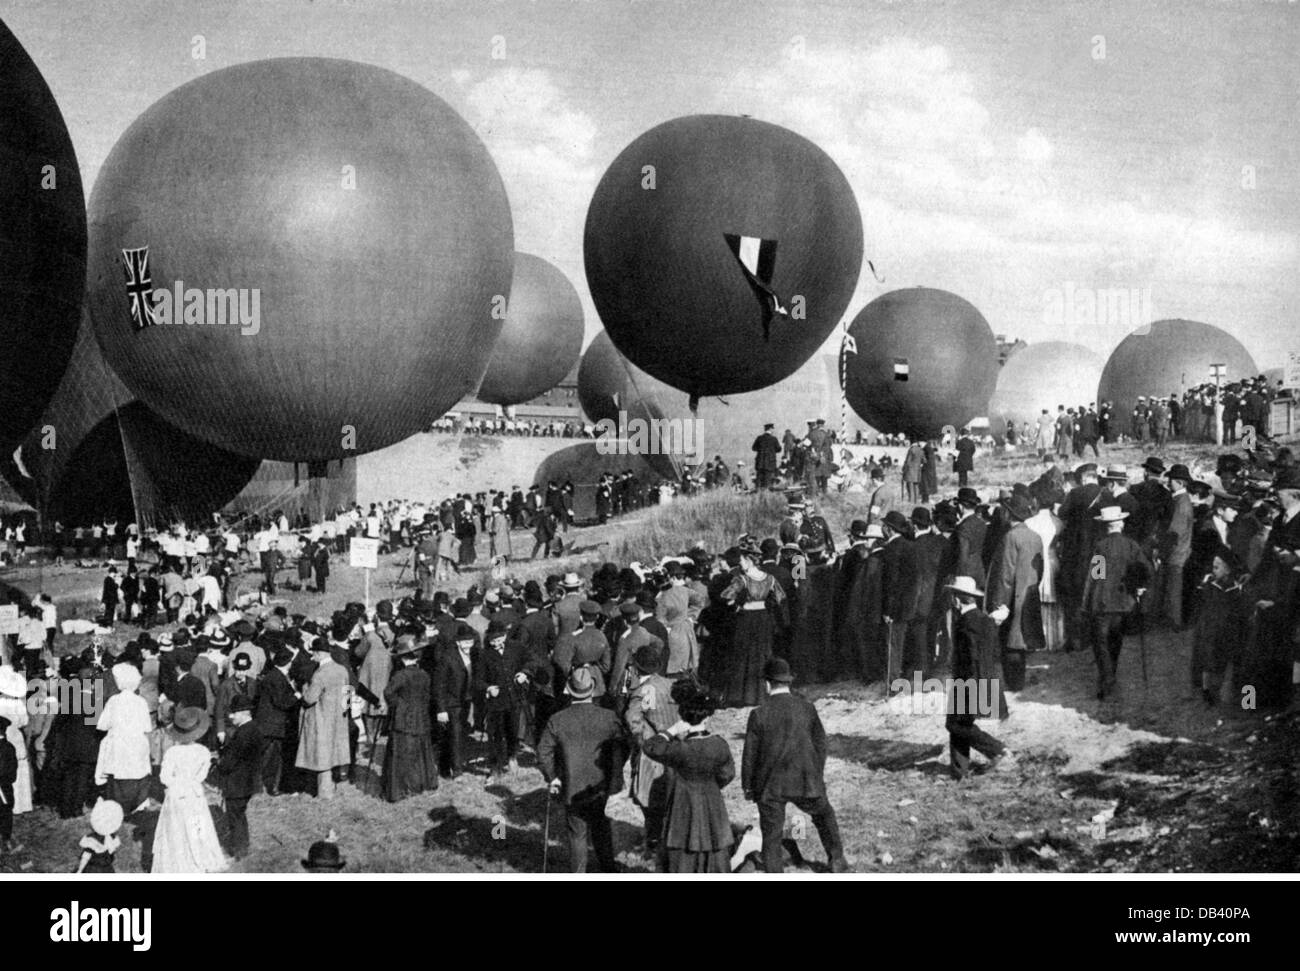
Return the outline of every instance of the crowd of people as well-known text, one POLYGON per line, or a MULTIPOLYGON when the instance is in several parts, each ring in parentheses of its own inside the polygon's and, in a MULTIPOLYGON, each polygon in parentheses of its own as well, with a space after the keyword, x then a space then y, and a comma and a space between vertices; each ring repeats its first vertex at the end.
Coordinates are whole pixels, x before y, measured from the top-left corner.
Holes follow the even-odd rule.
POLYGON ((1120 442, 1149 443, 1161 449, 1171 440, 1233 445, 1252 435, 1269 438, 1271 402, 1280 395, 1289 393, 1260 376, 1220 386, 1208 382, 1179 393, 1139 395, 1129 416, 1117 415, 1112 401, 1073 406, 1058 405, 1055 415, 1044 407, 1035 421, 1017 425, 1014 420, 1006 420, 1002 438, 1008 447, 1034 447, 1040 456, 1050 451, 1082 458, 1090 448, 1094 457, 1100 457, 1098 445, 1120 442))
MULTIPOLYGON (((1041 476, 988 496, 962 484, 950 498, 924 487, 925 442, 895 477, 873 468, 862 513, 841 537, 818 509, 817 472, 787 494, 787 513, 770 536, 744 535, 722 551, 695 546, 651 564, 605 562, 585 578, 572 571, 521 581, 502 558, 460 597, 442 587, 460 561, 439 545, 465 519, 499 518, 500 530, 564 514, 566 489, 461 496, 437 506, 398 502, 336 517, 333 532, 303 535, 313 570, 347 533, 379 537, 392 549, 409 546, 416 567, 412 594, 311 618, 268 603, 279 563, 261 548, 291 526, 280 516, 246 539, 216 532, 202 551, 175 535, 155 544, 166 620, 109 601, 114 574, 105 581, 104 625, 120 614, 138 628, 126 642, 100 634, 87 650, 55 660, 39 604, 0 674, 0 711, 15 758, 0 744, 1 833, 8 840, 6 813, 45 803, 73 818, 107 798, 145 829, 141 808, 162 797, 143 861, 156 872, 212 871, 248 851, 247 801, 297 790, 328 799, 345 779, 367 780, 378 761, 381 795, 395 802, 470 772, 492 778, 515 767, 525 749, 564 808, 572 867, 615 868, 607 800, 625 787, 645 818, 643 852, 665 870, 728 871, 747 859, 720 792, 738 775, 727 743, 708 730, 714 711, 751 706, 739 778, 761 824, 752 864, 774 872, 785 865, 780 833, 788 802, 809 814, 819 831, 831 870, 848 866, 824 784, 825 736, 815 710, 789 686, 854 679, 892 695, 937 678, 945 685, 951 773, 961 779, 975 771, 972 749, 998 770, 1015 771, 1016 756, 978 722, 1007 717, 1033 651, 1092 651, 1099 700, 1115 696, 1126 640, 1159 626, 1191 641, 1188 688, 1207 705, 1234 704, 1297 708, 1300 666, 1300 468, 1287 448, 1221 455, 1214 469, 1192 469, 1151 454, 1138 468, 1086 461, 1066 470, 1057 449, 1044 451, 1041 476), (251 549, 264 572, 256 594, 224 586, 220 573, 251 549), (107 699, 96 722, 47 702, 76 694, 107 699), (208 818, 206 785, 223 791, 223 830, 208 818), (214 578, 193 589, 172 579, 182 570, 214 578), (921 466, 921 485, 910 489, 909 462, 921 466)), ((112 866, 102 825, 87 837, 89 866, 112 866)))

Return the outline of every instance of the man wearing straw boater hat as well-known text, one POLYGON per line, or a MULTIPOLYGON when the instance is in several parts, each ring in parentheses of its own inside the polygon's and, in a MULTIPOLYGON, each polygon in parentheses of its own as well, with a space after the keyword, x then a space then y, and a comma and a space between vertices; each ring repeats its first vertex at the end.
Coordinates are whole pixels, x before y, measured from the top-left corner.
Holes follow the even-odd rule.
POLYGON ((1001 659, 997 624, 978 606, 984 594, 973 577, 959 576, 943 586, 952 598, 953 680, 949 685, 945 726, 950 738, 950 772, 954 779, 964 779, 971 769, 970 751, 973 747, 1001 770, 1015 765, 1014 757, 1000 741, 977 726, 977 718, 996 716, 1003 719, 1009 714, 1002 688, 1000 675, 1001 659))
POLYGON ((1083 611, 1088 620, 1098 672, 1098 699, 1104 699, 1116 687, 1118 662, 1122 647, 1125 622, 1144 593, 1152 572, 1151 562, 1139 544, 1124 532, 1125 521, 1130 515, 1117 505, 1105 505, 1095 519, 1107 532, 1093 545, 1083 597, 1083 611))

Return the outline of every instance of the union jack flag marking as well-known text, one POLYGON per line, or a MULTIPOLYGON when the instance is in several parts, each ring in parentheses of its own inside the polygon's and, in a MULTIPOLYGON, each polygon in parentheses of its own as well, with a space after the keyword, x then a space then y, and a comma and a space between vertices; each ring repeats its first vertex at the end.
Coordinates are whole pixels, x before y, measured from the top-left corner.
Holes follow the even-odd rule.
POLYGON ((148 246, 135 249, 126 249, 122 251, 131 316, 134 330, 139 331, 156 324, 152 303, 153 290, 148 260, 148 246))

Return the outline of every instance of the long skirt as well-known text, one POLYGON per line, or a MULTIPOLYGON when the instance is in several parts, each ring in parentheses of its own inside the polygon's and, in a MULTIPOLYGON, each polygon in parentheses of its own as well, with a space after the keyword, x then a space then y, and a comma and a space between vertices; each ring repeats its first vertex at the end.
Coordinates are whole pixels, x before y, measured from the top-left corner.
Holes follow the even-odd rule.
POLYGON ((663 865, 664 872, 671 873, 731 873, 730 866, 731 847, 710 851, 693 851, 677 848, 667 848, 663 865))
POLYGON ((763 670, 772 653, 773 621, 768 610, 741 610, 734 615, 735 621, 729 648, 723 656, 717 658, 718 666, 713 673, 722 696, 723 707, 743 707, 758 705, 764 697, 763 670))
POLYGON ((1041 607, 1045 639, 1045 649, 1049 651, 1057 651, 1062 649, 1066 641, 1065 622, 1065 611, 1061 602, 1042 602, 1041 607))
POLYGON ((169 789, 159 817, 153 845, 152 873, 209 873, 224 870, 226 865, 207 801, 201 790, 176 794, 169 789))
POLYGON ((391 802, 397 802, 408 796, 436 789, 438 785, 437 763, 431 738, 427 733, 407 733, 393 732, 388 738, 383 767, 383 789, 385 798, 391 802))

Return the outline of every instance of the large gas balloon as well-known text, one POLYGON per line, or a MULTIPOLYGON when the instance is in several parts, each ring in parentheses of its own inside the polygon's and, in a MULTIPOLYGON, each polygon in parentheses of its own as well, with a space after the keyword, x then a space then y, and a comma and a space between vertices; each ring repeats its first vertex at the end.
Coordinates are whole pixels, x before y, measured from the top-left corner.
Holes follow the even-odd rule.
POLYGON ((960 296, 941 290, 920 287, 893 291, 876 298, 859 312, 849 329, 857 348, 848 360, 845 393, 850 405, 862 419, 879 431, 925 438, 937 437, 945 425, 960 426, 985 412, 998 377, 997 344, 988 324, 976 308, 960 296))
POLYGON ((496 341, 490 363, 476 397, 485 402, 507 407, 527 401, 554 387, 565 378, 579 358, 584 334, 583 310, 577 292, 565 274, 544 259, 524 253, 515 253, 513 277, 504 327, 496 341))
POLYGON ((52 397, 68 365, 80 322, 86 271, 86 222, 84 194, 75 152, 59 108, 35 64, 8 28, 0 21, 0 168, 0 348, 0 448, 7 454, 30 429, 52 397))
POLYGON ((506 304, 513 261, 513 228, 506 195, 496 167, 473 130, 444 101, 408 79, 383 69, 343 60, 290 57, 244 64, 201 76, 163 97, 131 125, 106 160, 90 201, 89 291, 97 337, 108 360, 130 390, 165 419, 199 438, 251 457, 313 462, 362 454, 411 436, 479 387, 501 325, 493 310, 506 304))
POLYGON ((585 222, 584 255, 588 284, 603 323, 617 348, 641 369, 695 399, 757 390, 789 376, 815 353, 838 322, 854 290, 862 260, 863 230, 856 199, 842 172, 825 152, 803 137, 778 126, 746 118, 700 114, 668 121, 639 136, 612 162, 595 191, 585 222))
POLYGON ((1218 383, 1226 384, 1258 376, 1259 371, 1253 358, 1239 341, 1218 327, 1189 320, 1171 319, 1157 321, 1125 337, 1111 354, 1102 373, 1097 392, 1096 402, 1111 401, 1114 414, 1125 429, 1138 397, 1178 395, 1190 387, 1216 383, 1214 365, 1220 365, 1218 383))
POLYGON ((1095 403, 1096 393, 1104 362, 1098 354, 1081 345, 1056 341, 1030 345, 1011 356, 998 373, 995 390, 989 403, 987 416, 993 424, 993 430, 1000 435, 1007 421, 1014 421, 1018 426, 1035 421, 1045 408, 1054 416, 1059 404, 1071 408, 1095 403))

